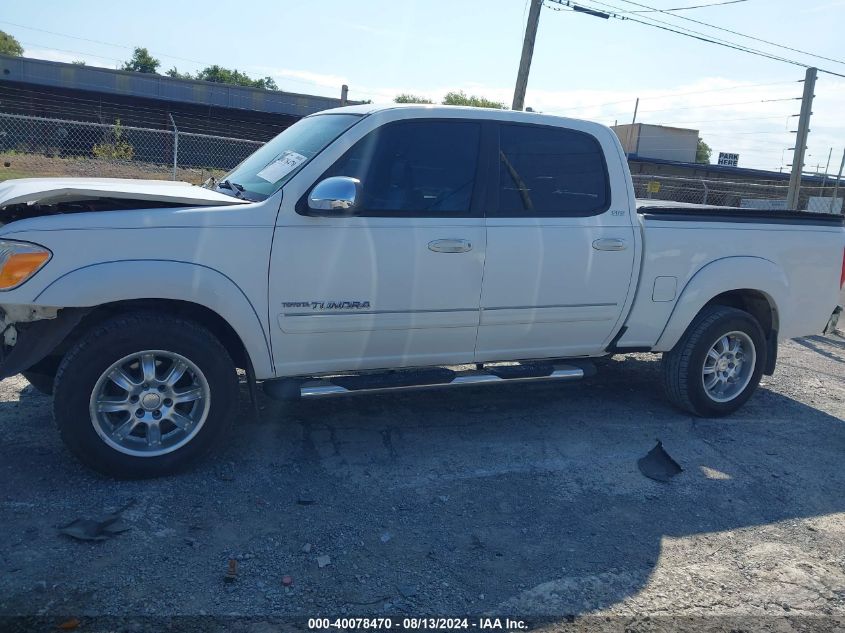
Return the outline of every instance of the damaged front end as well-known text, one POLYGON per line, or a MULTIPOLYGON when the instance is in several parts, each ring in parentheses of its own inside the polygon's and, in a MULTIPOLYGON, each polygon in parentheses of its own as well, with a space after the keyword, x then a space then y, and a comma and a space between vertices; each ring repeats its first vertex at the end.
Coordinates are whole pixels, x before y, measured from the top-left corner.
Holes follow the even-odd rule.
POLYGON ((86 308, 61 308, 26 305, 0 305, 0 330, 2 337, 0 344, 0 379, 4 379, 28 370, 46 358, 59 346, 90 310, 86 308))

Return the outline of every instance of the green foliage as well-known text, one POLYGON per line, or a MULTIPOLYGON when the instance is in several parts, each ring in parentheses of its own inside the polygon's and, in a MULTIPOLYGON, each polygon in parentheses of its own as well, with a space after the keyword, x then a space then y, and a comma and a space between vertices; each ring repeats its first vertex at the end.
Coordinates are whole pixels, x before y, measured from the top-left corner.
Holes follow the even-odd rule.
POLYGON ((406 93, 398 94, 394 99, 394 103, 407 103, 428 104, 432 104, 433 101, 425 97, 420 96, 406 93))
POLYGON ((198 80, 270 90, 279 90, 278 86, 273 78, 268 76, 260 79, 254 79, 239 71, 230 69, 216 65, 205 67, 195 74, 179 72, 176 66, 165 72, 167 76, 179 79, 189 79, 198 80))
POLYGON ((97 158, 125 160, 131 160, 134 155, 134 147, 127 141, 123 137, 124 132, 119 118, 117 118, 106 142, 99 144, 95 144, 92 149, 93 154, 97 158))
POLYGON ((712 150, 708 144, 699 137, 697 147, 695 163, 710 164, 711 160, 712 150))
POLYGON ((275 81, 270 77, 266 77, 259 79, 254 79, 239 71, 225 68, 218 65, 212 65, 198 72, 194 78, 199 80, 250 87, 272 90, 277 90, 279 89, 275 81))
POLYGON ((0 54, 18 57, 22 56, 24 49, 16 38, 9 34, 3 31, 0 31, 0 54))
POLYGON ((490 100, 486 98, 473 95, 467 95, 463 90, 455 92, 450 92, 446 94, 442 102, 445 105, 457 105, 478 107, 500 109, 508 109, 504 103, 490 100))
POLYGON ((195 78, 189 73, 185 73, 179 72, 175 66, 165 72, 167 76, 178 79, 186 79, 190 80, 195 78))
POLYGON ((153 57, 145 47, 135 47, 132 58, 128 61, 124 63, 122 70, 144 73, 156 74, 161 62, 153 57))
POLYGON ((83 66, 87 66, 86 61, 82 60, 76 60, 72 61, 73 66, 74 65, 83 66))

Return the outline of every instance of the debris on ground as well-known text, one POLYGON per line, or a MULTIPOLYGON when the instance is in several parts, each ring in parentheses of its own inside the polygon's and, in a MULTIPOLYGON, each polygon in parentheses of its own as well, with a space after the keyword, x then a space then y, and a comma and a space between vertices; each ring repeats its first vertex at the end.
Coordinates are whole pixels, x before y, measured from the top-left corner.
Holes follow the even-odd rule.
POLYGON ((305 543, 302 548, 302 551, 305 553, 310 553, 312 548, 312 545, 309 543, 305 543))
POLYGON ((316 560, 319 568, 323 568, 331 564, 331 560, 330 556, 326 555, 318 556, 316 560))
POLYGON ((238 563, 236 559, 229 559, 228 566, 224 579, 227 582, 234 582, 237 578, 237 573, 238 563))
POLYGON ((683 471, 682 467, 665 451, 661 441, 657 440, 655 447, 650 450, 645 456, 639 459, 637 463, 639 469, 643 475, 651 479, 662 482, 667 482, 674 476, 683 471))
POLYGON ((134 499, 113 513, 98 521, 93 519, 83 518, 77 519, 59 528, 59 533, 78 540, 89 541, 104 541, 120 533, 127 531, 130 528, 119 523, 122 513, 135 503, 134 499))
POLYGON ((392 539, 392 535, 388 532, 384 532, 381 536, 380 539, 382 543, 386 543, 390 541, 392 539))
POLYGON ((304 489, 299 491, 297 499, 297 504, 302 505, 312 505, 316 503, 316 500, 313 494, 307 489, 304 489))
POLYGON ((65 621, 64 621, 57 626, 61 630, 73 630, 77 629, 80 625, 79 619, 75 618, 71 618, 65 621))
POLYGON ((282 577, 282 585, 286 587, 291 587, 293 584, 293 577, 289 575, 286 575, 282 577))

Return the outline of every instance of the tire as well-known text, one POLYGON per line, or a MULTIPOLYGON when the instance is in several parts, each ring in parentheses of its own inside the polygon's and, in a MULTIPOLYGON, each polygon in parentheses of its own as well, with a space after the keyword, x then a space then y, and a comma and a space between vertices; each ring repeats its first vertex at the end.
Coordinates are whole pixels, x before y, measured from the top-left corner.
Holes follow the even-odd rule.
POLYGON ((206 454, 227 435, 238 404, 239 387, 235 367, 226 349, 208 330, 196 323, 176 317, 151 313, 136 313, 117 317, 99 324, 83 335, 62 360, 55 379, 54 416, 63 441, 80 461, 103 474, 130 479, 162 476, 182 469, 206 454))
POLYGON ((764 333, 755 318, 747 312, 731 307, 712 305, 706 307, 698 314, 680 340, 671 351, 663 354, 662 365, 664 389, 669 400, 680 409, 701 417, 722 417, 735 412, 749 399, 757 387, 765 367, 767 350, 764 333), (741 346, 733 349, 741 352, 737 357, 729 352, 737 342, 741 346), (725 339, 728 343, 728 350, 723 354, 724 344, 725 339), (715 381, 714 387, 706 388, 715 381), (708 356, 712 349, 715 355, 708 356))
POLYGON ((22 374, 35 390, 43 394, 48 396, 53 394, 54 376, 31 372, 22 372, 22 374))

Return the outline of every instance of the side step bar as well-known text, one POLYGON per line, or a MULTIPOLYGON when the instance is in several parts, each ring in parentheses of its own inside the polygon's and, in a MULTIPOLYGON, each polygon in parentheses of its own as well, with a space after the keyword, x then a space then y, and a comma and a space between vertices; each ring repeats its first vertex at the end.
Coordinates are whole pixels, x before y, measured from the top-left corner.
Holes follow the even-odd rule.
POLYGON ((284 378, 265 381, 263 387, 266 394, 272 398, 282 400, 305 398, 317 398, 368 393, 367 394, 450 387, 530 382, 577 380, 595 373, 595 367, 590 363, 579 363, 578 365, 562 364, 535 366, 518 365, 496 366, 478 370, 456 371, 446 368, 435 368, 427 370, 408 370, 379 374, 342 375, 311 379, 305 378, 284 378))

